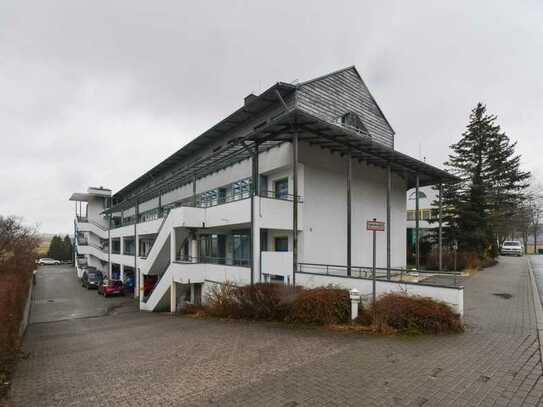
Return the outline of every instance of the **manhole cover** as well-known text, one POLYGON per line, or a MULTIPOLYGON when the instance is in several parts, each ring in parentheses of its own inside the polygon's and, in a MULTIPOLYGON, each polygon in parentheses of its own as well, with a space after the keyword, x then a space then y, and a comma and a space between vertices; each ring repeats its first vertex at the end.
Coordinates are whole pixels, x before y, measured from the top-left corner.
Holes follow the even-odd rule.
POLYGON ((48 299, 47 302, 52 303, 55 301, 52 299, 48 299))
POLYGON ((512 298, 512 294, 506 293, 493 293, 493 295, 504 299, 508 299, 512 298))

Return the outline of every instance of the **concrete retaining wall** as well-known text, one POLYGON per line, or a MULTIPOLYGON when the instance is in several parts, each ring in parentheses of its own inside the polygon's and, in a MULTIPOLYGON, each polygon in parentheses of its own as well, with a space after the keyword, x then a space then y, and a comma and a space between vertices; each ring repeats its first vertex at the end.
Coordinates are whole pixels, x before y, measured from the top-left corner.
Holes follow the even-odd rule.
MULTIPOLYGON (((463 317, 463 295, 464 291, 463 287, 451 287, 428 285, 417 283, 403 283, 378 280, 376 282, 376 295, 378 296, 387 293, 405 293, 409 295, 428 297, 448 304, 459 314, 463 317)), ((368 296, 372 294, 372 279, 367 279, 331 276, 298 272, 296 275, 296 284, 309 288, 321 287, 330 285, 334 285, 347 289, 357 288, 363 296, 368 296)))

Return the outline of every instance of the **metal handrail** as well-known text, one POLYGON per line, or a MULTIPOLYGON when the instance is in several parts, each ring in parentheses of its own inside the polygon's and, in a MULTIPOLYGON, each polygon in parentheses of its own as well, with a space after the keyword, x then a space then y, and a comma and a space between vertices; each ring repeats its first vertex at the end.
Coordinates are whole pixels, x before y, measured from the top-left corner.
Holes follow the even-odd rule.
MULTIPOLYGON (((148 253, 149 255, 155 243, 169 215, 169 211, 168 214, 162 218, 162 221, 157 231, 155 239, 152 242, 149 248, 148 253)), ((147 258, 147 256, 144 257, 147 258)))
MULTIPOLYGON (((285 194, 277 191, 269 190, 260 190, 258 196, 260 197, 272 199, 282 200, 294 202, 294 195, 289 193, 285 194)), ((297 202, 299 203, 303 203, 303 196, 299 195, 297 195, 297 202)))
MULTIPOLYGON (((330 276, 356 278, 362 278, 367 279, 372 278, 373 271, 371 266, 351 266, 349 275, 349 267, 345 265, 337 265, 314 263, 298 263, 297 272, 303 273, 320 274, 330 276)), ((440 276, 454 277, 454 281, 451 286, 458 286, 458 282, 457 277, 461 275, 461 272, 421 270, 398 268, 391 268, 391 278, 387 278, 387 268, 379 267, 376 270, 376 279, 381 281, 400 282, 407 282, 418 283, 408 280, 404 281, 404 278, 409 276, 418 277, 425 275, 429 277, 440 276)), ((431 282, 424 280, 420 284, 431 284, 431 282)), ((437 285, 446 285, 444 284, 434 284, 437 285)))
POLYGON ((213 264, 226 265, 231 266, 250 267, 251 263, 251 258, 241 259, 236 259, 232 257, 224 257, 202 256, 195 256, 181 255, 177 255, 175 262, 188 263, 213 264))

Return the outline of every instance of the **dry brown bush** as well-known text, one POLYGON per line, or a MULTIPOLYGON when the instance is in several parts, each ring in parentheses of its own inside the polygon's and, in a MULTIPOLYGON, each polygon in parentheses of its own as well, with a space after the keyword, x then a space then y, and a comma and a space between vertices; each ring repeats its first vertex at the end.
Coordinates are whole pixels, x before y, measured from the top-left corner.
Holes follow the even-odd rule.
POLYGON ((416 333, 439 334, 462 332, 463 328, 462 322, 460 316, 453 311, 451 307, 446 304, 427 297, 409 296, 405 294, 389 293, 378 298, 375 304, 370 306, 368 313, 372 318, 372 323, 377 331, 385 333, 397 332, 406 333, 416 333))

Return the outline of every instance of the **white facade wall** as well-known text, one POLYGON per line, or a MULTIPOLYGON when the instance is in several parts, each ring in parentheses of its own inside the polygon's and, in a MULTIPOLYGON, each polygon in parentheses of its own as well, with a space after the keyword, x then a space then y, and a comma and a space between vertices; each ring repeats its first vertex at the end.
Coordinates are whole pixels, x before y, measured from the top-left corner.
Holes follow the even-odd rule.
MULTIPOLYGON (((300 159, 304 165, 304 186, 305 190, 303 208, 304 216, 302 246, 300 262, 345 265, 347 256, 347 165, 346 158, 302 143, 300 151, 300 159)), ((386 170, 353 160, 352 165, 352 266, 367 266, 372 264, 372 234, 366 230, 366 221, 371 219, 386 220, 386 170)), ((403 179, 393 173, 391 200, 391 267, 406 267, 406 216, 405 199, 406 185, 403 179)), ((386 232, 379 232, 377 236, 377 267, 386 267, 386 232)))
POLYGON ((105 199, 101 197, 96 197, 90 196, 87 205, 87 215, 89 220, 98 224, 106 228, 108 227, 107 218, 100 213, 106 209, 105 204, 105 199))

